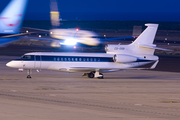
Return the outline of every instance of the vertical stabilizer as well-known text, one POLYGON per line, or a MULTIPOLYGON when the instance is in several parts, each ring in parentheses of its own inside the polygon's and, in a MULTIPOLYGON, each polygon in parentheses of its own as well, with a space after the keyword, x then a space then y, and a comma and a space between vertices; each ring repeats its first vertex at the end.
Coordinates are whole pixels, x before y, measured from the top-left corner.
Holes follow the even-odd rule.
POLYGON ((3 34, 14 34, 19 33, 19 31, 21 27, 23 20, 26 7, 28 0, 11 0, 11 1, 7 6, 2 12, 0 16, 0 33, 3 34))
POLYGON ((60 24, 59 14, 60 14, 58 10, 57 1, 55 0, 51 0, 51 6, 50 4, 51 13, 50 11, 51 19, 51 23, 54 28, 57 28, 60 24))
POLYGON ((151 45, 153 42, 157 31, 158 25, 159 24, 145 24, 145 26, 148 26, 140 35, 132 44, 146 44, 151 45))
POLYGON ((132 44, 130 44, 132 52, 134 53, 132 54, 142 54, 140 55, 146 54, 153 55, 156 48, 155 49, 156 45, 153 44, 154 39, 157 31, 158 25, 159 24, 145 24, 145 26, 148 26, 140 35, 132 44))

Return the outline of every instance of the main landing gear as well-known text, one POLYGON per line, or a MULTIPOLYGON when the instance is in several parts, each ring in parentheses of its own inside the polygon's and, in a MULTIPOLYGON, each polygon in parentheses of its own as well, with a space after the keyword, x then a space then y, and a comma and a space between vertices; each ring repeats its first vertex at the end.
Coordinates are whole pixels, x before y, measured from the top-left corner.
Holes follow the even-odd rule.
POLYGON ((88 78, 96 78, 103 79, 104 78, 102 73, 97 72, 99 71, 95 72, 96 71, 89 73, 85 73, 81 76, 88 76, 88 78))
POLYGON ((30 73, 31 75, 31 70, 29 70, 31 69, 27 70, 27 75, 28 73, 27 78, 31 78, 31 77, 30 73))

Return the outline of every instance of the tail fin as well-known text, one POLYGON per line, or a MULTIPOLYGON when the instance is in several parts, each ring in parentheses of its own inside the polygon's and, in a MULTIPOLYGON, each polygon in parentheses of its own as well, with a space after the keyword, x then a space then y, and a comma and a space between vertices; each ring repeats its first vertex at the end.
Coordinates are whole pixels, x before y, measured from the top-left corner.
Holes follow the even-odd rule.
POLYGON ((8 5, 3 11, 0 16, 0 33, 7 34, 14 34, 19 33, 19 31, 21 27, 23 20, 26 7, 28 0, 11 0, 11 1, 8 5))
POLYGON ((50 11, 51 19, 51 23, 53 27, 54 28, 58 28, 56 27, 60 26, 59 12, 58 10, 57 1, 55 0, 51 0, 51 6, 50 4, 51 13, 50 11))
POLYGON ((148 44, 149 45, 153 43, 157 30, 158 26, 158 24, 145 24, 145 26, 148 26, 140 35, 132 44, 148 44))
POLYGON ((159 24, 145 24, 145 26, 148 26, 140 35, 130 46, 132 47, 133 53, 138 54, 148 54, 153 55, 156 48, 156 45, 153 44, 154 39, 157 31, 158 25, 159 24))

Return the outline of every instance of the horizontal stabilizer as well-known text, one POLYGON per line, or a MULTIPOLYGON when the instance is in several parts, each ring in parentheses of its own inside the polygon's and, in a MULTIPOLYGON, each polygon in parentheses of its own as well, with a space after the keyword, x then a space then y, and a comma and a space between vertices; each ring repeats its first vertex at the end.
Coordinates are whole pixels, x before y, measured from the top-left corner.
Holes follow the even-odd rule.
POLYGON ((152 44, 152 45, 139 44, 135 46, 142 47, 152 49, 156 49, 166 51, 173 51, 173 50, 161 48, 159 47, 155 47, 157 46, 152 44))
POLYGON ((126 36, 128 37, 121 37, 111 38, 101 39, 102 42, 108 41, 119 40, 132 39, 137 37, 130 36, 126 36))

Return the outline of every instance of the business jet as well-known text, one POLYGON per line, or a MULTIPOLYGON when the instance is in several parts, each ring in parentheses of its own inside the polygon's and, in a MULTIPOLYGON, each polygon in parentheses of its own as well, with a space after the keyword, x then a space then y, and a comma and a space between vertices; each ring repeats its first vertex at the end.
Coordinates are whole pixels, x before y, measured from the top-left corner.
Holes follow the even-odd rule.
POLYGON ((26 34, 28 33, 23 33, 21 34, 19 33, 23 20, 26 7, 28 0, 11 0, 11 1, 7 6, 2 12, 0 15, 0 45, 1 47, 8 43, 9 43, 18 39, 20 35, 21 36, 26 34))
POLYGON ((156 57, 154 54, 155 49, 164 50, 169 50, 157 47, 153 43, 158 26, 158 24, 146 24, 147 28, 142 33, 134 42, 128 45, 107 45, 106 48, 106 53, 63 53, 59 52, 55 53, 51 52, 38 52, 28 53, 24 55, 19 59, 14 60, 6 64, 6 66, 19 69, 19 71, 23 71, 24 69, 28 69, 28 74, 27 78, 31 78, 30 72, 34 69, 38 71, 43 70, 50 70, 66 72, 79 72, 84 73, 83 76, 87 75, 90 78, 98 78, 102 79, 103 78, 103 74, 101 73, 108 72, 112 72, 127 69, 151 69, 155 68, 158 63, 159 59, 157 55, 156 57))

